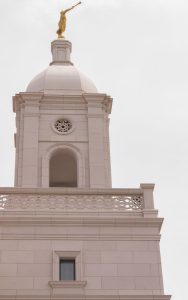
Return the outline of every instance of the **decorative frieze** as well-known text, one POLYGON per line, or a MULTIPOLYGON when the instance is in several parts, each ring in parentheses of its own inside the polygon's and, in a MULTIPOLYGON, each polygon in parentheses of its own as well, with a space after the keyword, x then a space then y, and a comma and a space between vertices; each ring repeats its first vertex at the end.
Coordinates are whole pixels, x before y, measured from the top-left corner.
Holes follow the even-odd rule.
POLYGON ((52 194, 54 195, 28 194, 9 194, 7 195, 0 195, 0 210, 38 210, 50 210, 81 211, 87 210, 92 211, 100 211, 98 210, 114 212, 123 211, 140 211, 144 208, 143 201, 143 194, 137 195, 117 195, 102 195, 68 195, 64 194, 60 195, 52 194))

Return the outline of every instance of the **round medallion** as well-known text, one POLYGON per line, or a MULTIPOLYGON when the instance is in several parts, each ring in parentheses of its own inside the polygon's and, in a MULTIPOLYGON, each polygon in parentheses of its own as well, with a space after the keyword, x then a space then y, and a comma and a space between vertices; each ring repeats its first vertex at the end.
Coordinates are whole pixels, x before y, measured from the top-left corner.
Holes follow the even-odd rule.
POLYGON ((69 120, 65 119, 62 119, 58 120, 55 122, 54 127, 59 133, 64 134, 69 133, 69 132, 72 128, 72 124, 69 120))

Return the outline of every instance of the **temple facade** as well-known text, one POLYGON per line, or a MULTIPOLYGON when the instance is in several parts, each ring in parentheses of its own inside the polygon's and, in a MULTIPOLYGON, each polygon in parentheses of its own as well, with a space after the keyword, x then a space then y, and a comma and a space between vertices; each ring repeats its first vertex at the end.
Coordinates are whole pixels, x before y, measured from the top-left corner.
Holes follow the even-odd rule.
POLYGON ((57 299, 78 300, 169 300, 170 296, 164 293, 159 245, 160 239, 160 231, 163 219, 158 217, 158 211, 154 208, 153 192, 154 184, 141 184, 139 188, 112 189, 109 136, 109 117, 112 106, 112 98, 106 94, 99 93, 92 81, 76 69, 71 60, 71 42, 60 38, 51 43, 52 61, 48 68, 35 77, 29 84, 26 91, 15 95, 13 99, 13 106, 16 118, 15 148, 16 146, 15 188, 0 188, 0 300, 53 300, 57 299))

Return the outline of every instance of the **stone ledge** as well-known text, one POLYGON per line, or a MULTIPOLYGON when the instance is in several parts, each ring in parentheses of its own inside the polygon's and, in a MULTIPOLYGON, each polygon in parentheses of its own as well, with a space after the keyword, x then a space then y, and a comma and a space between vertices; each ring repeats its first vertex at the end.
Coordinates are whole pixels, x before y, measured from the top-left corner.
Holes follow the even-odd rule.
POLYGON ((134 194, 135 195, 143 195, 143 192, 141 188, 130 188, 132 189, 126 188, 56 188, 52 187, 48 188, 29 188, 9 187, 0 187, 0 194, 4 195, 11 194, 32 194, 53 195, 117 195, 115 194, 121 195, 125 195, 130 196, 134 194))
POLYGON ((61 215, 56 215, 58 214, 51 215, 47 213, 42 215, 38 214, 32 216, 28 214, 21 212, 20 215, 18 211, 13 214, 6 212, 0 211, 0 224, 3 225, 28 226, 28 225, 59 226, 61 225, 68 226, 72 225, 77 226, 87 227, 88 225, 93 226, 113 226, 117 227, 122 226, 128 226, 132 228, 139 227, 149 227, 161 229, 161 226, 163 222, 163 218, 156 218, 158 217, 150 218, 144 218, 140 215, 133 217, 126 216, 126 214, 117 214, 119 213, 113 215, 109 213, 109 214, 97 214, 92 213, 88 216, 82 214, 78 215, 61 213, 61 215))
MULTIPOLYGON (((114 241, 120 241, 118 240, 125 241, 146 241, 144 240, 153 241, 160 241, 161 236, 159 234, 147 235, 142 234, 138 235, 122 234, 109 234, 104 235, 100 234, 87 234, 83 235, 79 234, 69 234, 68 239, 71 240, 78 241, 76 240, 96 241, 100 240, 109 241, 109 240, 114 241)), ((37 234, 39 235, 33 234, 3 234, 0 236, 1 240, 11 240, 9 239, 18 240, 26 240, 24 239, 31 240, 67 240, 67 234, 37 234)))
POLYGON ((82 288, 86 286, 87 282, 85 281, 50 281, 49 284, 50 287, 55 288, 82 288))
MULTIPOLYGON (((168 295, 120 295, 122 296, 116 295, 112 295, 114 296, 108 295, 77 295, 79 296, 73 295, 63 295, 63 298, 67 300, 170 300, 172 296, 168 295)), ((62 300, 62 295, 51 295, 47 296, 39 295, 12 295, 0 295, 0 300, 62 300)))

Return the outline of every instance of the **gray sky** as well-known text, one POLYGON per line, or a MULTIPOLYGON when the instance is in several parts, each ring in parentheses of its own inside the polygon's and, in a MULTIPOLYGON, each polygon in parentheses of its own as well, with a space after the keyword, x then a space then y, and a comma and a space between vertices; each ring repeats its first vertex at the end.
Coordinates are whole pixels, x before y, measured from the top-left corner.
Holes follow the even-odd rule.
MULTIPOLYGON (((188 220, 187 216, 188 206, 187 196, 188 176, 188 103, 188 91, 187 87, 188 79, 188 0, 83 0, 83 4, 69 14, 67 32, 66 36, 73 44, 72 60, 78 68, 92 78, 99 91, 109 93, 114 99, 113 108, 111 118, 111 152, 113 187, 139 187, 140 182, 156 182, 155 195, 155 205, 159 210, 160 216, 166 217, 162 232, 161 251, 162 257, 165 292, 173 295, 173 300, 187 300, 187 295, 188 241, 187 236, 188 220)), ((63 7, 69 7, 77 1, 70 0, 0 0, 0 35, 1 39, 0 58, 0 172, 0 186, 12 186, 14 174, 14 151, 13 134, 15 130, 11 97, 16 93, 24 91, 28 83, 35 75, 48 66, 51 60, 50 43, 54 38, 60 11, 63 7)))

